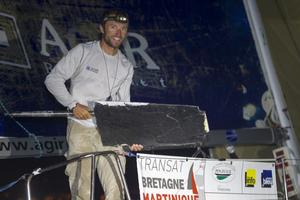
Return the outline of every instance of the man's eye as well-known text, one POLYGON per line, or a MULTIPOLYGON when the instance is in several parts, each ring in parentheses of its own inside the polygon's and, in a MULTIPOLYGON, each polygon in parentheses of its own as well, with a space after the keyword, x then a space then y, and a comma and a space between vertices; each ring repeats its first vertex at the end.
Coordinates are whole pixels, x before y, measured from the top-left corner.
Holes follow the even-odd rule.
POLYGON ((115 25, 111 25, 111 28, 114 29, 117 27, 115 25))

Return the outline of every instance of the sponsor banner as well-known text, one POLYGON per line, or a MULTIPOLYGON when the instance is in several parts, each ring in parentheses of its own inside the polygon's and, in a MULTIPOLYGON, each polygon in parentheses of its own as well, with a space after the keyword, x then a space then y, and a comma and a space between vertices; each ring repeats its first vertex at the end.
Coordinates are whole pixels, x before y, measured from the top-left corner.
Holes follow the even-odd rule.
MULTIPOLYGON (((131 88, 131 100, 137 102, 153 102, 167 104, 195 105, 208 114, 209 125, 211 129, 236 129, 255 126, 264 127, 276 119, 276 115, 271 93, 269 92, 262 73, 259 59, 251 32, 244 6, 242 1, 228 0, 203 1, 193 0, 189 3, 180 0, 160 1, 125 0, 121 1, 94 1, 78 0, 74 2, 68 1, 16 1, 5 1, 0 6, 0 111, 0 136, 19 137, 25 137, 24 131, 19 129, 16 122, 3 115, 3 111, 11 113, 22 111, 56 111, 65 110, 46 89, 44 82, 46 77, 61 58, 72 48, 81 43, 100 39, 98 29, 102 14, 108 8, 121 8, 129 14, 130 25, 127 39, 123 43, 121 49, 135 67, 135 71, 131 88), (149 7, 155 7, 154 13, 149 7)), ((45 119, 33 118, 18 119, 26 129, 31 130, 38 136, 65 136, 65 122, 59 122, 52 118, 45 119)), ((89 71, 98 71, 91 66, 86 66, 89 71)))
POLYGON ((243 167, 243 175, 242 173, 243 179, 242 177, 243 183, 243 193, 266 194, 271 194, 276 195, 277 193, 276 189, 277 190, 275 174, 275 163, 268 163, 250 162, 246 162, 245 160, 243 167))
POLYGON ((278 200, 277 195, 255 195, 245 194, 241 195, 235 194, 228 194, 206 193, 206 200, 278 200))
POLYGON ((151 155, 143 154, 138 154, 137 162, 138 178, 140 193, 140 200, 150 200, 163 199, 167 200, 176 199, 180 199, 199 200, 205 199, 203 191, 204 187, 204 172, 205 162, 199 159, 188 159, 184 157, 168 156, 151 155))
MULTIPOLYGON (((65 110, 46 89, 44 81, 48 74, 67 51, 81 43, 100 39, 98 30, 103 12, 109 8, 119 8, 129 13, 130 23, 128 37, 123 43, 121 48, 123 52, 135 67, 133 81, 131 88, 131 100, 137 102, 153 102, 167 104, 195 105, 208 113, 210 129, 232 129, 259 126, 264 127, 270 122, 268 116, 276 116, 273 112, 273 105, 272 96, 268 89, 263 76, 244 6, 242 1, 230 0, 221 0, 207 1, 192 0, 187 3, 181 0, 159 1, 128 0, 118 1, 88 1, 84 0, 68 1, 64 0, 48 1, 13 1, 7 0, 0 4, 0 111, 6 110, 12 113, 22 111, 56 111, 65 110)), ((65 132, 65 127, 60 128, 57 132, 58 127, 47 124, 39 131, 38 124, 26 118, 25 129, 37 129, 36 135, 43 136, 63 136, 65 132)), ((0 136, 20 137, 19 132, 11 131, 6 119, 0 114, 0 136)), ((87 70, 96 71, 92 66, 87 66, 87 70)), ((271 122, 277 117, 272 117, 271 122)))
POLYGON ((275 163, 247 162, 242 160, 228 161, 221 161, 205 159, 170 156, 151 155, 145 154, 138 154, 137 163, 139 187, 141 200, 172 199, 185 199, 194 200, 199 199, 203 200, 236 199, 277 199, 277 191, 275 171, 275 163))
POLYGON ((275 163, 251 162, 240 160, 230 161, 226 161, 206 160, 205 167, 205 185, 204 189, 206 198, 206 200, 213 200, 226 199, 230 200, 237 199, 273 199, 277 199, 277 191, 275 169, 275 163))
POLYGON ((206 192, 219 193, 237 193, 241 194, 242 192, 241 178, 240 174, 242 173, 242 162, 222 161, 215 161, 211 160, 211 161, 207 160, 205 170, 206 170, 205 179, 205 188, 206 192))
POLYGON ((57 137, 24 137, 20 138, 16 137, 0 137, 0 159, 12 158, 25 157, 30 157, 53 156, 59 156, 64 154, 64 153, 67 149, 67 144, 64 136, 61 136, 57 137))

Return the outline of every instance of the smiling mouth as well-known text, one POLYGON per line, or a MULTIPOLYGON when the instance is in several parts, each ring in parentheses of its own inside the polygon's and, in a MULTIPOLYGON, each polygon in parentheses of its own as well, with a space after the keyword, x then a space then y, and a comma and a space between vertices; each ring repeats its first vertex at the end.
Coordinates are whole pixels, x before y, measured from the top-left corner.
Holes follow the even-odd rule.
POLYGON ((116 41, 121 41, 121 38, 119 37, 113 37, 112 39, 116 41))

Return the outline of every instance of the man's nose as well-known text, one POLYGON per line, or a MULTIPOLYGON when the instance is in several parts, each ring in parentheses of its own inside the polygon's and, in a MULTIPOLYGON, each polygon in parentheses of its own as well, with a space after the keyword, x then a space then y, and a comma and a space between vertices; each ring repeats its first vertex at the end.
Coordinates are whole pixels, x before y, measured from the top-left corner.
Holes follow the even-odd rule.
POLYGON ((122 32, 121 29, 117 29, 116 31, 116 35, 119 36, 121 36, 122 32))

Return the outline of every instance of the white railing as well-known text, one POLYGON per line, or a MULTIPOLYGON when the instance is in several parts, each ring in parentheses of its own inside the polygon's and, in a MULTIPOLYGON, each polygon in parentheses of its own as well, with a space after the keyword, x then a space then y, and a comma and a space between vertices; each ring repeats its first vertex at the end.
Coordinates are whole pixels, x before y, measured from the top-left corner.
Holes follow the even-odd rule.
POLYGON ((117 163, 117 168, 120 175, 120 178, 124 188, 127 200, 131 200, 128 188, 122 168, 120 160, 117 152, 113 151, 104 151, 100 152, 93 152, 77 155, 73 157, 72 158, 57 164, 44 168, 39 168, 35 170, 29 175, 26 178, 27 196, 27 200, 31 200, 31 182, 34 177, 46 172, 62 167, 66 166, 68 164, 81 161, 81 160, 90 158, 91 160, 91 183, 90 187, 91 189, 90 196, 90 200, 94 200, 94 193, 95 181, 96 163, 96 159, 94 159, 98 156, 105 156, 110 155, 114 156, 115 159, 117 163))

